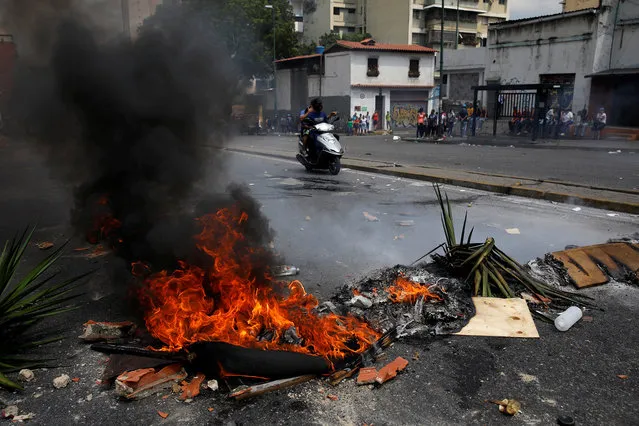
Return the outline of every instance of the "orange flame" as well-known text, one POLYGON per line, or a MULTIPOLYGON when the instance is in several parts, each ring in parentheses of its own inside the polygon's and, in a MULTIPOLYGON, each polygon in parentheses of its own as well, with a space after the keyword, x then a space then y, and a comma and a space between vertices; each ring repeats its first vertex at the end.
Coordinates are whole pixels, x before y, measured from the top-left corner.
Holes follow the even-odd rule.
POLYGON ((163 350, 176 351, 198 341, 219 341, 246 347, 265 349, 278 349, 323 356, 327 359, 340 359, 350 354, 364 352, 380 335, 366 323, 352 316, 339 316, 332 314, 320 317, 313 311, 318 305, 318 300, 306 292, 300 280, 288 283, 287 295, 281 296, 275 290, 275 283, 269 272, 260 274, 256 269, 256 259, 265 254, 263 249, 250 247, 242 233, 242 225, 249 217, 236 206, 198 218, 203 230, 195 238, 198 248, 212 258, 212 267, 205 268, 181 262, 179 268, 171 273, 164 271, 146 278, 142 299, 147 307, 145 318, 147 328, 153 336, 165 343, 163 350), (301 344, 286 343, 283 336, 293 328, 302 340, 301 344))
POLYGON ((414 282, 401 275, 396 278, 395 285, 388 287, 389 299, 395 303, 415 303, 419 298, 423 296, 425 300, 431 299, 440 301, 443 300, 440 296, 429 291, 429 286, 414 282))

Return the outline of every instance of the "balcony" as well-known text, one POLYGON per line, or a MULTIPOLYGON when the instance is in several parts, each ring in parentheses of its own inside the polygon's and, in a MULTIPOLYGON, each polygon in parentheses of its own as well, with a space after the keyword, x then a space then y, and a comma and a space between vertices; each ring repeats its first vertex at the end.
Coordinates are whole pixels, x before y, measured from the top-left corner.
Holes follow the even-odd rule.
MULTIPOLYGON (((473 12, 480 13, 486 12, 489 8, 490 3, 485 3, 481 1, 465 0, 459 0, 459 9, 463 11, 473 12)), ((429 9, 431 8, 436 9, 441 9, 442 0, 423 0, 424 8, 429 9)), ((457 9, 457 0, 444 0, 444 5, 445 9, 457 9)))

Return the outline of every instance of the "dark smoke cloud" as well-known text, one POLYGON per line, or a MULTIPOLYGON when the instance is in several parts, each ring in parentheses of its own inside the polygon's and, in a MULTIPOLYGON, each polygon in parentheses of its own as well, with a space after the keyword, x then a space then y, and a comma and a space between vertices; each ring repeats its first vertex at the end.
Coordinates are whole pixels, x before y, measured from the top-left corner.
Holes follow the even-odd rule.
POLYGON ((41 67, 31 61, 21 65, 13 107, 23 137, 35 140, 42 149, 55 176, 76 186, 76 202, 73 212, 74 225, 83 233, 95 226, 96 217, 114 217, 121 225, 111 232, 98 232, 98 236, 108 238, 118 255, 130 262, 139 260, 150 263, 154 269, 174 267, 177 259, 196 257, 192 236, 197 233, 195 213, 210 213, 232 202, 238 202, 251 212, 246 228, 250 243, 261 245, 271 240, 271 230, 256 204, 242 188, 234 187, 221 196, 196 205, 200 194, 193 193, 195 186, 206 174, 213 192, 226 187, 222 159, 216 157, 204 146, 213 136, 218 146, 224 134, 237 82, 228 57, 210 29, 195 16, 186 12, 144 30, 133 40, 97 35, 89 15, 71 0, 29 1, 21 0, 3 11, 16 13, 16 22, 47 22, 45 35, 40 27, 31 34, 22 34, 22 40, 49 40, 45 43, 30 42, 37 57, 48 56, 47 66, 41 67), (20 15, 40 13, 40 18, 20 15))

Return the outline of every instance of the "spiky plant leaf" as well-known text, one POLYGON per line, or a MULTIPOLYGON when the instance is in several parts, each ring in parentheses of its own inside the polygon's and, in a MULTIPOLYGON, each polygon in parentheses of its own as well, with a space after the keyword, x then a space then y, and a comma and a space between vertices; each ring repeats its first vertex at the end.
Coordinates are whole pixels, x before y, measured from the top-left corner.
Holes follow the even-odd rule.
POLYGON ((60 257, 65 246, 59 247, 23 275, 22 279, 16 279, 16 273, 31 240, 36 227, 28 228, 5 243, 0 256, 0 339, 3 343, 0 347, 0 386, 12 389, 23 389, 20 385, 10 380, 4 373, 16 371, 22 368, 34 368, 43 365, 43 361, 28 356, 28 352, 45 344, 60 340, 61 337, 46 336, 46 332, 33 330, 47 318, 67 312, 75 308, 67 304, 80 294, 72 294, 80 280, 88 274, 83 274, 55 283, 57 275, 50 273, 50 269, 60 257))
POLYGON ((435 184, 434 189, 441 211, 441 219, 446 241, 418 260, 418 262, 433 252, 432 258, 437 262, 443 265, 454 275, 465 280, 472 288, 473 294, 488 297, 500 295, 504 297, 517 297, 513 288, 525 289, 535 294, 565 303, 575 303, 587 306, 592 306, 590 297, 561 290, 551 286, 535 278, 521 265, 498 248, 493 238, 487 238, 483 244, 472 243, 473 227, 469 233, 468 238, 464 241, 467 219, 467 212, 462 227, 461 240, 457 243, 455 234, 452 211, 447 194, 442 194, 441 188, 435 184), (443 247, 443 255, 433 253, 443 247))

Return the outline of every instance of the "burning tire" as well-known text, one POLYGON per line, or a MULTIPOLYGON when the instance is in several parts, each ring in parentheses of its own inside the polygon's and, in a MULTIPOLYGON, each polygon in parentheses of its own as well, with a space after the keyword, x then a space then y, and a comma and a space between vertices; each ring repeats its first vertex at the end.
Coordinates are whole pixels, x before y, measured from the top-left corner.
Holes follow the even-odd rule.
POLYGON ((329 172, 333 175, 337 175, 340 171, 341 167, 340 158, 338 157, 334 157, 329 160, 329 166, 328 164, 329 172))

